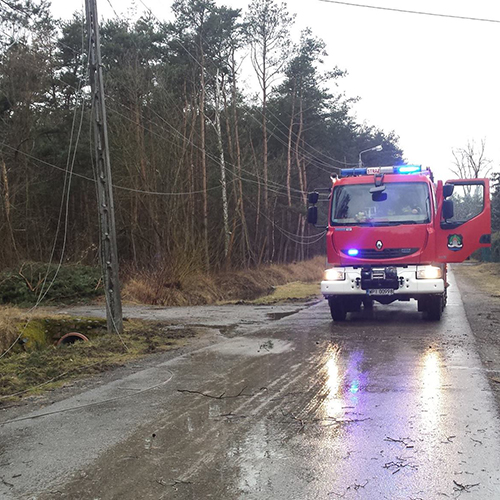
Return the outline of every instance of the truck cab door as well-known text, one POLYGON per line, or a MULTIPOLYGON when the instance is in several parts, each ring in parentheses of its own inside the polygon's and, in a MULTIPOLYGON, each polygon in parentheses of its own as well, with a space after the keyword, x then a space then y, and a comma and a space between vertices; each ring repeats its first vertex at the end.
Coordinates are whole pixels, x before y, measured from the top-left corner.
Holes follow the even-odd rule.
POLYGON ((455 179, 447 181, 444 185, 439 181, 437 191, 437 219, 435 224, 436 232, 436 250, 437 262, 443 262, 454 263, 461 262, 468 258, 474 251, 491 245, 491 213, 489 179, 455 179))

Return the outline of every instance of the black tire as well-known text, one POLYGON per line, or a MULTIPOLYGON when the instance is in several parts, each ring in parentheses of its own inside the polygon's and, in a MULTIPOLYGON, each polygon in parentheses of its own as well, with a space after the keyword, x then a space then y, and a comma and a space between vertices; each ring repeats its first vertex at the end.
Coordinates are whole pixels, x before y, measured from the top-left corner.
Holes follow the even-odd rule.
POLYGON ((373 303, 374 303, 373 299, 372 299, 368 297, 364 297, 362 301, 364 309, 367 310, 372 310, 373 308, 373 303))
POLYGON ((342 297, 328 297, 328 301, 330 308, 331 315, 333 320, 338 322, 345 321, 347 313, 345 301, 342 297))
POLYGON ((429 297, 427 303, 427 318, 432 321, 438 321, 441 319, 441 315, 443 310, 443 295, 435 295, 429 297))

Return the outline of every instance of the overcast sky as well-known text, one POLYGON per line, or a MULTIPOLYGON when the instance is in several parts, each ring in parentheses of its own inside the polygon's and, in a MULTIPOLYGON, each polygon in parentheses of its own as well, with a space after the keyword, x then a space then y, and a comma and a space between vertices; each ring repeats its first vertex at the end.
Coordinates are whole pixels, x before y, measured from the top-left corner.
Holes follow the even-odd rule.
MULTIPOLYGON (((297 41, 300 30, 310 26, 314 35, 324 40, 329 54, 325 68, 336 66, 349 72, 339 87, 350 97, 358 96, 362 99, 355 106, 354 111, 358 120, 398 134, 407 162, 431 167, 439 179, 452 177, 448 169, 453 167, 452 148, 466 148, 468 141, 475 141, 477 148, 483 138, 486 142, 486 156, 492 160, 495 172, 500 170, 500 56, 500 0, 344 0, 351 3, 448 15, 496 20, 496 23, 438 17, 343 5, 319 0, 287 0, 288 10, 296 15, 295 30, 297 41)), ((97 0, 99 17, 109 18, 125 12, 132 3, 125 0, 97 0)), ((172 20, 169 0, 138 0, 135 4, 138 11, 145 11, 142 2, 161 20, 172 20)), ((82 10, 83 1, 52 0, 54 16, 67 19, 76 10, 82 10)), ((216 0, 216 4, 245 9, 250 0, 216 0)))

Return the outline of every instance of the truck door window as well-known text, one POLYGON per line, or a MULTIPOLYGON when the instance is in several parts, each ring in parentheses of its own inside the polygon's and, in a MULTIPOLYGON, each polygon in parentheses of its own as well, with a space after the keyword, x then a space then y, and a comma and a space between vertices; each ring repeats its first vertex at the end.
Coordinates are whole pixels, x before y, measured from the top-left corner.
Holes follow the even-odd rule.
POLYGON ((386 188, 383 193, 369 193, 374 184, 363 184, 336 186, 333 193, 332 202, 332 225, 388 225, 411 224, 422 224, 430 222, 431 206, 429 188, 426 183, 414 182, 394 182, 385 184, 386 188))
POLYGON ((446 222, 453 225, 455 227, 468 221, 480 214, 484 208, 484 186, 481 184, 455 184, 453 194, 450 198, 453 202, 454 214, 453 218, 447 220, 446 222))

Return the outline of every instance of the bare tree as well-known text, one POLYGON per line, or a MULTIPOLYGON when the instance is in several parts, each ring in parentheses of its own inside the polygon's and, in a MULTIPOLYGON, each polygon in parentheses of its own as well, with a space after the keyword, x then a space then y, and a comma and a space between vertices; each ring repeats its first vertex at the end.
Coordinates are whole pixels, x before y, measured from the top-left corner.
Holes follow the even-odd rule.
POLYGON ((466 148, 459 148, 452 150, 455 168, 451 169, 452 173, 461 178, 472 178, 487 177, 491 171, 492 167, 492 161, 485 157, 485 153, 486 143, 485 139, 481 139, 480 146, 477 147, 474 140, 468 141, 466 148))
MULTIPOLYGON (((249 7, 246 19, 247 25, 247 34, 251 47, 251 57, 253 66, 257 76, 262 93, 263 170, 264 196, 264 209, 268 218, 270 214, 268 183, 268 147, 267 114, 268 95, 271 87, 278 77, 283 68, 286 61, 286 53, 290 46, 289 37, 289 30, 295 17, 289 15, 285 4, 279 6, 272 0, 253 0, 249 7)), ((265 257, 268 262, 271 258, 271 251, 272 229, 269 219, 266 219, 265 257)))
POLYGON ((227 195, 226 170, 224 151, 220 117, 221 97, 223 82, 223 77, 220 76, 220 72, 218 69, 215 81, 216 88, 215 91, 215 125, 219 155, 221 178, 223 212, 224 234, 224 257, 227 263, 231 233, 229 227, 228 198, 227 195))

